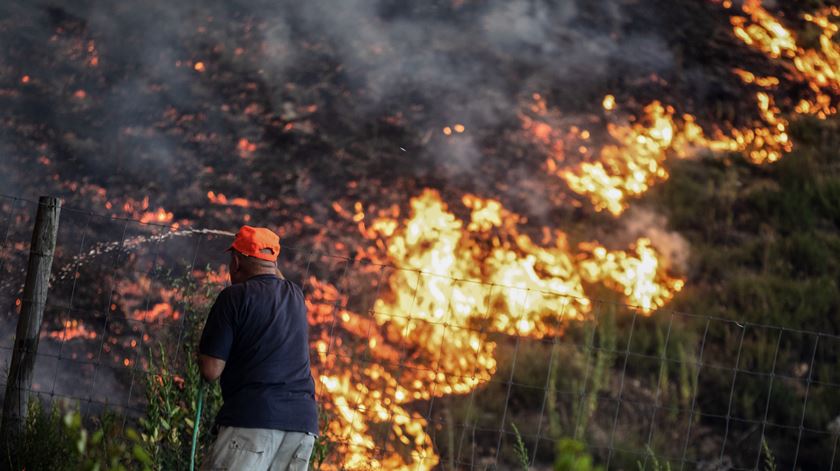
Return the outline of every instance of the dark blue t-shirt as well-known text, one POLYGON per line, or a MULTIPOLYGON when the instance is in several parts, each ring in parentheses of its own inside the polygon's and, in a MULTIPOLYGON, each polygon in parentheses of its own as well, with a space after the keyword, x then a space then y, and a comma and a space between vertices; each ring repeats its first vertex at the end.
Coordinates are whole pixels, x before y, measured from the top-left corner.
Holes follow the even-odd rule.
POLYGON ((220 379, 224 403, 215 421, 220 425, 248 428, 263 428, 318 434, 318 422, 313 380, 311 375, 308 342, 308 327, 304 297, 300 288, 292 282, 280 279, 273 275, 260 275, 224 289, 215 301, 205 325, 199 347, 200 353, 227 361, 220 379))

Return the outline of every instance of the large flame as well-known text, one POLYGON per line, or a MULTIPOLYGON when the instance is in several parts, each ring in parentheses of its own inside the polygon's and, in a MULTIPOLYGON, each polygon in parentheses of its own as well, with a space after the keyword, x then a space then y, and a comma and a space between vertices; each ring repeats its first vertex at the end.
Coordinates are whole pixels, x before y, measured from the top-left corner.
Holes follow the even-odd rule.
MULTIPOLYGON (((580 244, 574 251, 562 232, 554 231, 552 244, 539 244, 517 229, 522 218, 504 208, 499 201, 465 194, 460 202, 469 217, 463 221, 450 210, 436 191, 428 189, 411 200, 409 217, 404 221, 388 216, 376 218, 362 233, 383 242, 390 265, 396 266, 386 281, 387 289, 375 301, 371 318, 343 309, 346 302, 333 286, 310 279, 314 292, 309 306, 311 324, 330 326, 315 343, 319 361, 318 377, 334 418, 329 424, 329 433, 340 441, 344 468, 367 467, 378 469, 432 469, 439 461, 427 432, 427 419, 406 406, 412 401, 427 401, 446 395, 468 393, 490 379, 496 370, 495 343, 488 336, 494 333, 534 337, 562 335, 563 320, 581 319, 590 312, 592 304, 584 289, 584 283, 602 283, 624 295, 625 301, 646 314, 667 302, 683 285, 683 280, 671 278, 647 239, 639 239, 630 251, 611 251, 594 242, 580 244), (327 334, 335 321, 355 338, 365 339, 364 352, 372 358, 370 364, 352 361, 358 352, 342 355, 333 351, 347 348, 327 334), (381 433, 393 433, 395 440, 381 440, 381 433), (385 442, 385 450, 376 446, 385 442)), ((363 212, 347 216, 356 221, 365 220, 363 212)))

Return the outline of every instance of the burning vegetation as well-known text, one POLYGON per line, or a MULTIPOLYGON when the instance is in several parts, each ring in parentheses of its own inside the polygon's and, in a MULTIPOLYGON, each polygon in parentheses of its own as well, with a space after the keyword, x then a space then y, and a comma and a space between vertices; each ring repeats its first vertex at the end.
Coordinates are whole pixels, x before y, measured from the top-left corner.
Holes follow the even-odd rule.
MULTIPOLYGON (((75 286, 94 262, 108 255, 137 268, 113 283, 106 310, 125 324, 62 317, 44 336, 62 343, 101 342, 102 352, 73 352, 127 366, 146 362, 140 351, 156 342, 155 328, 177 325, 183 312, 177 292, 155 277, 156 269, 184 254, 159 257, 150 247, 181 236, 224 236, 220 231, 178 230, 183 227, 234 227, 242 223, 273 224, 292 250, 286 262, 306 287, 319 396, 331 418, 326 433, 338 442, 335 468, 432 469, 442 465, 429 404, 487 389, 500 367, 500 352, 510 339, 551 340, 594 318, 594 305, 604 301, 628 305, 633 318, 653 316, 692 283, 691 272, 675 265, 662 238, 622 233, 634 205, 649 208, 657 187, 666 187, 674 166, 707 159, 723 166, 740 153, 747 168, 771 168, 797 149, 794 128, 801 119, 830 120, 840 95, 840 49, 835 41, 840 9, 830 6, 798 14, 812 35, 806 42, 788 18, 756 0, 737 5, 710 1, 693 7, 726 40, 717 48, 757 53, 742 61, 737 55, 717 63, 724 72, 694 72, 732 95, 722 116, 680 92, 691 87, 663 39, 640 34, 637 29, 677 13, 684 1, 667 7, 655 1, 611 17, 616 2, 577 2, 567 8, 536 1, 530 11, 524 2, 431 2, 429 7, 354 1, 331 16, 312 6, 263 6, 273 13, 244 9, 229 20, 213 8, 200 16, 179 7, 163 21, 164 44, 146 36, 153 20, 141 16, 135 29, 112 31, 138 11, 114 7, 114 25, 95 12, 13 5, 5 8, 29 19, 21 25, 0 22, 4 39, 24 29, 36 38, 29 44, 12 41, 0 95, 9 110, 0 144, 3 192, 46 192, 63 194, 71 206, 151 225, 93 242, 81 240, 82 253, 68 255, 58 280, 75 286), (310 270, 314 253, 358 267, 359 277, 336 279, 334 267, 310 270), (142 58, 134 58, 115 40, 124 36, 128 44, 151 42, 142 58), (615 23, 603 30, 578 26, 606 16, 615 23), (557 51, 602 45, 579 59, 557 51)), ((226 281, 224 267, 194 274, 210 283, 226 281)), ((103 297, 102 286, 82 289, 80 299, 103 297)))

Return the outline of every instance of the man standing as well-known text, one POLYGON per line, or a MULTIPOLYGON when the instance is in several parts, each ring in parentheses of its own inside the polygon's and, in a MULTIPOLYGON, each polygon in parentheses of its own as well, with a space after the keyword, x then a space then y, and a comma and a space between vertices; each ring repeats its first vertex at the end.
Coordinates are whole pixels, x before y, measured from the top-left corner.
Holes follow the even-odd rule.
POLYGON ((210 382, 220 378, 224 404, 215 419, 220 432, 202 469, 212 470, 306 470, 314 444, 318 423, 313 381, 310 368, 307 319, 303 293, 297 285, 283 278, 276 264, 280 250, 279 237, 269 229, 242 226, 231 245, 230 274, 232 285, 221 292, 212 307, 203 331, 199 347, 199 365, 202 376, 210 382))

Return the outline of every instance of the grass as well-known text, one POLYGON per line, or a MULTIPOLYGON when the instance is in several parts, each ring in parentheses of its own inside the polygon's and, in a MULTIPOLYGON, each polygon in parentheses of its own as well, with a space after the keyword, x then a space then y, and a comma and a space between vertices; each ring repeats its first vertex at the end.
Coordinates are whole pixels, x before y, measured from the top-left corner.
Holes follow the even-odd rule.
POLYGON ((519 467, 524 471, 528 471, 530 463, 529 453, 518 429, 514 423, 510 423, 514 432, 515 438, 514 450, 519 467))

